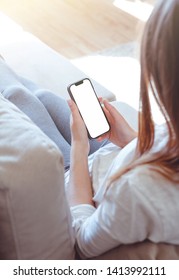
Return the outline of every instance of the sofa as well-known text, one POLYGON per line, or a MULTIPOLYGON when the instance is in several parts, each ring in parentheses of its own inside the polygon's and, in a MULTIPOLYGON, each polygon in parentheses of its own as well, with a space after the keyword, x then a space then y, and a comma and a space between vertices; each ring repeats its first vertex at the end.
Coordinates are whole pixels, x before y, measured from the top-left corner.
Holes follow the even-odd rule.
MULTIPOLYGON (((64 177, 63 158, 61 153, 54 143, 39 129, 32 123, 30 119, 26 116, 12 104, 1 96, 0 98, 0 188, 0 259, 54 259, 58 260, 63 259, 78 259, 75 249, 75 242, 71 225, 71 217, 64 186, 64 177)), ((71 82, 75 81, 87 76, 87 75, 78 69, 69 61, 61 55, 53 50, 29 33, 23 32, 19 41, 15 42, 5 43, 0 45, 0 52, 3 56, 10 67, 20 75, 31 80, 39 85, 39 86, 50 90, 66 99, 68 98, 67 87, 71 82)), ((147 260, 155 259, 179 259, 179 246, 160 243, 161 244, 155 244, 147 240, 138 244, 122 245, 93 259, 147 260)), ((137 113, 130 107, 126 104, 115 101, 115 95, 94 80, 93 81, 94 85, 98 95, 113 101, 122 114, 126 117, 133 127, 137 128, 137 113)))

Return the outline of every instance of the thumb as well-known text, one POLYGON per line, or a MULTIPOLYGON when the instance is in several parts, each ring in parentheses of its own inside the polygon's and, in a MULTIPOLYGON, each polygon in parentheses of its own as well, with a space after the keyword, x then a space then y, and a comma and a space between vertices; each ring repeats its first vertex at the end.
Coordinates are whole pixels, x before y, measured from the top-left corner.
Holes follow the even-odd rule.
POLYGON ((76 124, 76 122, 79 123, 84 123, 82 118, 77 107, 76 103, 72 100, 71 99, 67 101, 71 111, 71 115, 73 123, 75 122, 76 124))
POLYGON ((72 114, 74 111, 74 104, 73 100, 69 99, 68 101, 67 99, 67 102, 71 111, 72 114))
POLYGON ((78 108, 77 107, 74 101, 70 99, 68 100, 67 100, 69 107, 71 111, 72 116, 75 117, 73 116, 78 116, 79 114, 78 108))

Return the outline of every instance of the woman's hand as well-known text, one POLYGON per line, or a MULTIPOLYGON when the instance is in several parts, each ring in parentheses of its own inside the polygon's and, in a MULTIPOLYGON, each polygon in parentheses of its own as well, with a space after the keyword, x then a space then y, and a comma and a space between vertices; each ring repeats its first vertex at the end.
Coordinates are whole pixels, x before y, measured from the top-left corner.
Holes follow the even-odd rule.
POLYGON ((71 128, 72 142, 72 146, 79 146, 81 151, 84 153, 85 151, 88 156, 89 150, 89 143, 87 131, 83 120, 82 119, 80 114, 75 103, 71 100, 68 100, 68 103, 71 110, 71 128))
MULTIPOLYGON (((103 108, 104 110, 111 127, 110 131, 107 133, 98 138, 98 141, 101 141, 107 138, 113 143, 118 146, 122 148, 126 145, 132 140, 137 137, 137 132, 131 128, 129 124, 127 122, 114 106, 111 105, 108 101, 104 100, 103 102, 104 106, 103 108)), ((101 101, 102 101, 101 97, 100 100, 101 101)))

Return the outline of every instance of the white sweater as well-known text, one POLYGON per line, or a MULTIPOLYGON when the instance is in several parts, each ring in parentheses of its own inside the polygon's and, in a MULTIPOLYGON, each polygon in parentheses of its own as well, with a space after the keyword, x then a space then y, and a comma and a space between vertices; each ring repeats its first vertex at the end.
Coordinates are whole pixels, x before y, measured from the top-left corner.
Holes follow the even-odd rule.
MULTIPOLYGON (((138 167, 125 174, 111 185, 105 195, 106 183, 110 176, 116 172, 119 168, 125 166, 133 158, 136 146, 136 138, 122 149, 111 144, 104 147, 89 157, 89 163, 94 191, 94 200, 97 208, 84 204, 71 207, 71 211, 73 219, 73 225, 78 249, 81 256, 89 258, 100 254, 121 244, 130 244, 148 239, 154 242, 166 242, 174 244, 179 244, 179 185, 169 181, 146 165, 138 167)), ((162 149, 165 145, 167 140, 167 135, 165 127, 161 126, 157 130, 154 148, 152 149, 151 154, 162 149)))

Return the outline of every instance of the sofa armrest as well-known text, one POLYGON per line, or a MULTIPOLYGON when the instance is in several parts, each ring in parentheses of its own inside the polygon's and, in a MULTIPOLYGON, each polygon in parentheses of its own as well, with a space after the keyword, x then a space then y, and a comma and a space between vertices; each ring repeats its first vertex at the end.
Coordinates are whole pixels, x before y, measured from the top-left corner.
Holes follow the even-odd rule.
POLYGON ((64 188, 64 171, 62 155, 58 148, 32 121, 15 106, 0 94, 0 121, 1 125, 0 136, 0 232, 0 259, 74 259, 74 239, 71 224, 71 217, 64 188))

